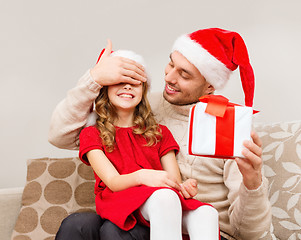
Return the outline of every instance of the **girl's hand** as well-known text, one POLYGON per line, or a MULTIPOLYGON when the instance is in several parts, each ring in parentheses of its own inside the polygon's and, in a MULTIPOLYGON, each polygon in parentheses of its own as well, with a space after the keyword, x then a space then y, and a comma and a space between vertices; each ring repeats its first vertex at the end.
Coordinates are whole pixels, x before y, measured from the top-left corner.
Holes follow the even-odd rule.
POLYGON ((194 179, 188 179, 181 184, 180 185, 181 189, 180 191, 184 198, 192 198, 196 195, 198 190, 197 187, 197 181, 194 179))
POLYGON ((152 187, 168 187, 178 189, 176 190, 180 191, 180 186, 177 182, 175 178, 170 175, 169 173, 163 170, 162 170, 142 169, 137 171, 139 179, 140 184, 152 187))
POLYGON ((95 81, 102 86, 114 85, 119 83, 124 82, 132 84, 140 84, 147 81, 146 75, 144 71, 144 67, 140 64, 130 59, 116 56, 112 57, 110 55, 112 51, 112 44, 109 39, 104 52, 99 61, 90 71, 90 73, 94 81, 95 81))

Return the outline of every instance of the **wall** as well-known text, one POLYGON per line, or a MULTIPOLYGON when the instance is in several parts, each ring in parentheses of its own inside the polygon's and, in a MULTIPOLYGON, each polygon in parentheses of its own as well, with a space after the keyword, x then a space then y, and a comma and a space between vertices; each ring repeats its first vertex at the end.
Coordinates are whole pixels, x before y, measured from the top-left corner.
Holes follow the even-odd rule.
MULTIPOLYGON (((153 84, 152 91, 162 91, 164 84, 164 68, 167 63, 172 43, 181 34, 208 27, 219 27, 238 31, 245 39, 256 76, 255 108, 261 111, 255 121, 270 122, 288 121, 301 119, 301 114, 297 103, 301 102, 301 78, 300 67, 301 17, 299 11, 301 5, 298 0, 284 1, 259 0, 249 1, 216 1, 145 0, 107 1, 96 0, 84 1, 80 0, 48 1, 29 0, 25 1, 18 0, 0 1, 0 102, 1 116, 0 120, 1 148, 0 188, 24 186, 26 176, 26 160, 30 158, 76 156, 77 152, 57 149, 47 142, 48 126, 52 111, 56 105, 76 83, 78 78, 95 63, 99 53, 106 43, 107 37, 112 39, 114 49, 131 49, 144 56, 148 64, 153 84)), ((235 102, 242 103, 243 97, 238 73, 235 72, 225 90, 221 92, 235 102)))

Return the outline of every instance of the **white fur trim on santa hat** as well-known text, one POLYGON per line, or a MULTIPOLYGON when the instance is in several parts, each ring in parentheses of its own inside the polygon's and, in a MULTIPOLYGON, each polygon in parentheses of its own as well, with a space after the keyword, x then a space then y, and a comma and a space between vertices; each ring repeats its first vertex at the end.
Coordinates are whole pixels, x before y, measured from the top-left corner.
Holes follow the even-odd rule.
POLYGON ((145 63, 143 57, 139 55, 132 51, 128 50, 118 50, 113 52, 112 51, 111 56, 118 56, 130 59, 136 61, 138 63, 139 63, 145 67, 145 63))
POLYGON ((229 79, 230 75, 232 71, 226 67, 223 63, 218 60, 199 44, 191 39, 186 35, 181 35, 175 42, 173 46, 172 51, 177 51, 187 58, 187 60, 193 64, 200 72, 205 78, 207 82, 213 85, 215 89, 222 89, 229 79))

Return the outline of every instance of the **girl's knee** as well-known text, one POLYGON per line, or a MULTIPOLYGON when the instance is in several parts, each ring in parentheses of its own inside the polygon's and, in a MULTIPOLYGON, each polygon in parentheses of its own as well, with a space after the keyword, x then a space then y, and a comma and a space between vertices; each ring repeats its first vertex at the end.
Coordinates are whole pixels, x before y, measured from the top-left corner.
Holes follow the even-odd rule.
POLYGON ((217 219, 218 221, 219 216, 218 212, 214 207, 207 205, 203 205, 205 206, 202 206, 195 210, 198 212, 204 216, 204 215, 211 218, 212 219, 217 219))
POLYGON ((179 212, 182 212, 181 204, 180 200, 178 196, 173 190, 169 189, 161 189, 154 192, 141 207, 140 209, 142 214, 146 219, 150 219, 151 217, 158 216, 168 215, 179 212))
POLYGON ((163 206, 167 207, 172 206, 175 204, 181 204, 180 201, 180 200, 176 192, 170 189, 160 189, 160 190, 155 191, 153 195, 157 202, 160 203, 161 206, 163 206))

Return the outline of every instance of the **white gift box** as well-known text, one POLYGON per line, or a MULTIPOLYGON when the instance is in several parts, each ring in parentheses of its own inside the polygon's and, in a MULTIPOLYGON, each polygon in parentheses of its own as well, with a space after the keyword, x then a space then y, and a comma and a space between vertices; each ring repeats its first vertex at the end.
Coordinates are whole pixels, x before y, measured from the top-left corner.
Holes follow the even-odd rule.
POLYGON ((192 155, 205 156, 223 158, 228 158, 243 157, 242 152, 244 140, 251 140, 251 134, 253 111, 252 107, 246 107, 231 103, 225 97, 213 95, 200 98, 200 101, 190 109, 189 122, 188 147, 188 153, 192 155))

